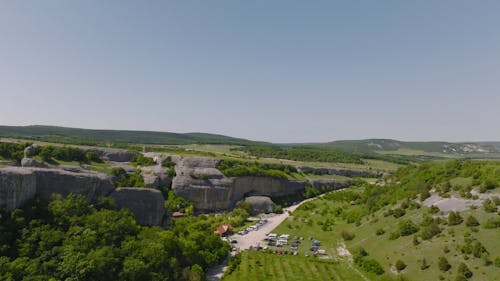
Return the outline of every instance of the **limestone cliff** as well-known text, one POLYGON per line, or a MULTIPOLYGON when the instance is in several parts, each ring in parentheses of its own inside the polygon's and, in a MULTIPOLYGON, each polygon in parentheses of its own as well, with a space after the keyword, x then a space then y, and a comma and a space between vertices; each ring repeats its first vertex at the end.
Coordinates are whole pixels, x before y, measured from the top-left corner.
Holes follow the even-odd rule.
POLYGON ((115 190, 112 180, 110 175, 100 173, 88 172, 74 172, 58 169, 27 168, 25 167, 10 167, 0 169, 0 209, 8 211, 21 207, 29 200, 37 196, 49 200, 52 194, 59 194, 66 196, 71 193, 80 194, 86 197, 89 202, 96 202, 99 197, 104 196, 110 196, 116 199, 117 207, 129 209, 133 213, 136 218, 138 223, 142 225, 161 225, 162 220, 165 213, 164 206, 164 199, 160 191, 146 188, 123 188, 115 190))
POLYGON ((119 208, 125 208, 132 212, 138 224, 150 226, 157 225, 161 225, 165 214, 164 205, 164 198, 159 190, 147 188, 118 188, 110 194, 110 197, 115 199, 116 206, 119 208))
POLYGON ((0 209, 10 211, 21 206, 36 195, 36 178, 31 170, 19 168, 5 168, 0 170, 0 209))
POLYGON ((45 199, 49 199, 52 194, 57 193, 66 196, 71 193, 80 194, 84 196, 91 202, 95 202, 99 197, 108 195, 114 188, 110 175, 95 173, 77 173, 56 169, 10 167, 0 169, 0 208, 10 211, 23 205, 28 200, 38 196, 45 199))
POLYGON ((346 186, 346 182, 339 181, 331 179, 327 180, 322 180, 306 181, 282 179, 267 177, 245 177, 229 178, 223 175, 216 167, 221 160, 212 158, 198 157, 185 157, 178 162, 176 166, 176 176, 173 181, 172 188, 177 195, 193 202, 196 208, 201 211, 212 211, 229 209, 233 207, 235 203, 249 196, 266 196, 275 198, 302 193, 307 185, 311 185, 316 188, 320 188, 324 186, 335 188, 341 188, 346 186))
POLYGON ((220 160, 212 158, 198 157, 187 157, 180 160, 176 166, 176 176, 173 181, 172 188, 177 195, 193 202, 196 208, 203 211, 227 209, 231 207, 232 202, 231 198, 232 180, 224 176, 216 167, 220 160))

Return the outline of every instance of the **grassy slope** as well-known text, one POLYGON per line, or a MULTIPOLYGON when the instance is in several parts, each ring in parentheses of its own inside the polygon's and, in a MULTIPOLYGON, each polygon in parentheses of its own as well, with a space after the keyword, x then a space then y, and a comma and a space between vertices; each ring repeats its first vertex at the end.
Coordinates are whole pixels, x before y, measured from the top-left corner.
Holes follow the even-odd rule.
MULTIPOLYGON (((459 262, 465 262, 475 275, 469 280, 493 280, 500 269, 494 265, 484 266, 484 261, 470 255, 467 261, 457 247, 464 243, 464 235, 470 233, 484 245, 489 252, 492 260, 500 256, 500 249, 498 240, 500 233, 499 229, 486 229, 481 226, 477 228, 479 232, 474 232, 463 223, 456 226, 440 225, 444 229, 441 234, 428 241, 423 241, 418 246, 413 245, 413 235, 401 237, 395 240, 388 239, 390 233, 396 231, 400 220, 410 219, 418 224, 429 208, 423 206, 419 209, 407 210, 407 214, 401 218, 397 219, 392 216, 384 217, 383 213, 395 206, 387 206, 368 216, 362 218, 360 224, 348 223, 342 218, 334 214, 334 210, 338 207, 342 207, 347 212, 355 213, 363 207, 359 205, 353 206, 346 202, 333 201, 323 198, 318 198, 311 202, 313 207, 307 210, 300 208, 273 232, 280 233, 288 233, 294 236, 313 237, 322 241, 322 248, 326 250, 328 254, 335 256, 337 247, 342 243, 341 231, 346 230, 355 234, 355 239, 346 242, 348 248, 352 252, 361 245, 369 253, 369 257, 374 258, 381 263, 388 274, 392 265, 399 259, 403 260, 408 266, 402 273, 411 280, 437 280, 438 275, 443 275, 446 280, 454 280, 459 262), (437 266, 437 260, 438 256, 446 256, 452 266, 451 270, 445 273, 440 272, 437 266), (319 223, 324 223, 328 219, 334 220, 334 224, 331 230, 324 231, 319 223), (430 266, 427 270, 420 270, 420 263, 424 256, 430 266), (384 229, 386 234, 376 235, 376 229, 384 229), (448 254, 444 252, 445 245, 451 250, 448 254)), ((487 213, 481 208, 463 211, 461 214, 464 219, 470 215, 475 216, 482 225, 489 218, 499 216, 495 213, 487 213)), ((449 181, 454 185, 460 185, 472 183, 471 178, 458 177, 449 181)), ((381 281, 381 277, 373 275, 369 279, 381 281)))

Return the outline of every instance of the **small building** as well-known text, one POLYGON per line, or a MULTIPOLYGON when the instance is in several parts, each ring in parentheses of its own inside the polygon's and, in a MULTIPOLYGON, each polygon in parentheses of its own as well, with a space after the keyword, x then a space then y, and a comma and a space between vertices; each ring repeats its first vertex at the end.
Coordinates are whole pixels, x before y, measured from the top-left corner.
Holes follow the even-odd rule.
POLYGON ((224 224, 219 226, 218 226, 214 232, 216 234, 221 235, 219 236, 224 236, 228 235, 232 233, 233 227, 229 224, 224 224))

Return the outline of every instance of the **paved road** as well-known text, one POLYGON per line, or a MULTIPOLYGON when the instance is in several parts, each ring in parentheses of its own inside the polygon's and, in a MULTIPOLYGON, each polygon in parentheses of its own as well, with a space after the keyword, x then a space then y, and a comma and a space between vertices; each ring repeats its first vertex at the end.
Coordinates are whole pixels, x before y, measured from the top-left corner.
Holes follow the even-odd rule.
POLYGON ((283 213, 274 215, 275 216, 267 217, 265 218, 269 221, 257 230, 251 231, 244 235, 235 234, 229 237, 230 239, 234 239, 238 242, 234 246, 238 248, 241 251, 249 249, 251 246, 255 246, 259 243, 263 246, 262 242, 268 233, 270 233, 289 216, 289 212, 293 212, 295 209, 308 200, 305 200, 297 204, 283 209, 283 213))

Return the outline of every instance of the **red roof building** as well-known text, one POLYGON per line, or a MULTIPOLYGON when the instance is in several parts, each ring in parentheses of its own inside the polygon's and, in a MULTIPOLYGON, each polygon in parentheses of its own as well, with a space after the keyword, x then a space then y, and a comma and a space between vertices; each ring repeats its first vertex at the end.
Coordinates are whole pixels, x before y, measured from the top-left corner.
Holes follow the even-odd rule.
POLYGON ((232 231, 233 227, 229 224, 224 224, 220 226, 216 228, 217 229, 213 232, 216 234, 223 236, 228 234, 232 231))

